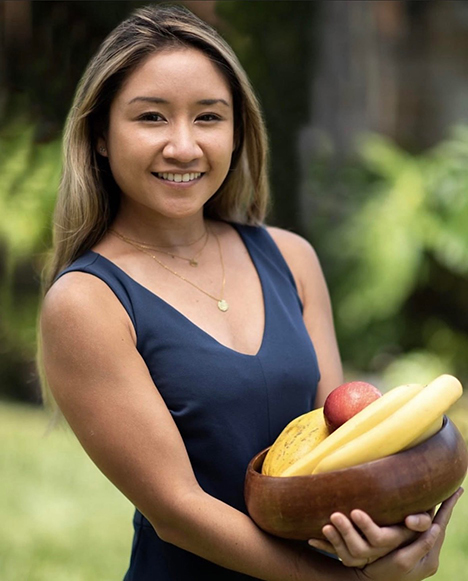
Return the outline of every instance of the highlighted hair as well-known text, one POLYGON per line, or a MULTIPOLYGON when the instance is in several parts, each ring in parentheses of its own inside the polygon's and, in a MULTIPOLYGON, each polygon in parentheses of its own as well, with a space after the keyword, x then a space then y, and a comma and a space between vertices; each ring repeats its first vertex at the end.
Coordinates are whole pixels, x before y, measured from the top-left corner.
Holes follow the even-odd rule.
MULTIPOLYGON (((205 217, 249 224, 262 224, 268 208, 269 190, 267 175, 268 152, 266 133, 259 104, 246 74, 232 49, 214 29, 183 6, 156 5, 138 9, 110 33, 91 60, 80 81, 66 122, 63 139, 63 169, 54 213, 53 242, 42 275, 42 294, 46 293, 59 273, 81 255, 99 242, 106 233, 117 213, 120 202, 120 192, 112 176, 107 159, 96 152, 97 138, 106 131, 111 103, 127 79, 149 56, 164 50, 194 48, 204 53, 222 73, 229 85, 233 97, 235 146, 229 171, 223 183, 205 206, 205 217)), ((38 332, 37 364, 45 403, 56 407, 47 385, 42 361, 40 332, 38 332)))

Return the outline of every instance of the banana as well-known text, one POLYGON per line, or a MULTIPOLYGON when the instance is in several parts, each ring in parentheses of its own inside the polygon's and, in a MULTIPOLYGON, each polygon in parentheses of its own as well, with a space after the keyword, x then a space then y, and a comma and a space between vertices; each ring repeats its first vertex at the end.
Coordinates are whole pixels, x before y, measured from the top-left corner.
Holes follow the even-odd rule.
POLYGON ((435 420, 429 427, 426 431, 405 447, 401 450, 405 450, 413 447, 423 442, 431 437, 437 433, 442 427, 444 419, 444 414, 443 414, 435 420))
POLYGON ((311 474, 314 469, 322 459, 342 446, 360 436, 376 426, 423 390, 423 385, 417 384, 407 384, 393 388, 359 412, 334 431, 316 447, 283 471, 279 476, 294 476, 311 474))
POLYGON ((444 374, 436 378, 406 403, 384 420, 360 436, 350 441, 323 459, 315 467, 311 473, 315 474, 337 470, 375 460, 398 452, 411 444, 427 432, 437 419, 462 395, 463 389, 459 381, 453 376, 444 374))
POLYGON ((322 407, 297 417, 287 424, 275 441, 269 450, 265 458, 262 468, 262 473, 271 476, 277 476, 285 469, 299 458, 306 454, 316 446, 328 436, 330 431, 325 422, 322 407))

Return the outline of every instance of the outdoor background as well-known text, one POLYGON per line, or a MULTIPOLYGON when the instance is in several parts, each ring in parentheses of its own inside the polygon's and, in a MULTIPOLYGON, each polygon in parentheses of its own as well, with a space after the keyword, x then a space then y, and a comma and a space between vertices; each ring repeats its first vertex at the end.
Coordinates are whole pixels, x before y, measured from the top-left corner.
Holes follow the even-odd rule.
MULTIPOLYGON (((182 2, 217 28, 233 46, 251 78, 261 101, 271 142, 271 179, 274 202, 267 222, 298 232, 311 241, 319 255, 332 297, 337 333, 347 379, 366 379, 384 391, 401 383, 425 383, 442 373, 452 373, 468 387, 468 4, 465 0, 371 1, 226 1, 182 2)), ((4 581, 114 581, 123 578, 130 550, 132 506, 102 476, 66 429, 47 432, 47 417, 42 408, 35 362, 37 312, 40 302, 40 273, 51 238, 51 219, 61 163, 60 134, 77 83, 91 55, 110 30, 137 7, 149 2, 117 1, 10 1, 0 1, 0 578, 4 581)), ((465 578, 468 567, 468 497, 458 505, 447 536, 436 581, 452 581, 465 578)), ((464 397, 449 413, 468 440, 468 403, 464 397)))

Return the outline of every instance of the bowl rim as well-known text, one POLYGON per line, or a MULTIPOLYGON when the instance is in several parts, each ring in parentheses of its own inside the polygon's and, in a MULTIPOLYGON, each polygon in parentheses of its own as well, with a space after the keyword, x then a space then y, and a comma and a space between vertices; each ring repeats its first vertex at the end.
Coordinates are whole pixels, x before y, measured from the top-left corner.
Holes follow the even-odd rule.
POLYGON ((289 479, 305 479, 309 480, 312 476, 315 478, 323 476, 327 474, 335 474, 379 463, 386 459, 394 456, 398 454, 400 455, 410 451, 414 454, 414 450, 425 446, 435 437, 441 434, 442 431, 455 428, 456 432, 458 430, 456 426, 445 413, 444 413, 442 427, 428 439, 414 446, 374 460, 352 466, 318 474, 314 474, 287 476, 274 476, 262 474, 261 470, 264 458, 259 466, 255 465, 259 463, 262 456, 266 456, 266 454, 272 445, 265 448, 252 457, 247 466, 246 474, 258 476, 264 479, 287 481, 289 479))
MULTIPOLYGON (((467 474, 468 462, 468 448, 467 443, 455 424, 445 415, 444 422, 439 431, 423 442, 400 452, 379 459, 338 470, 314 474, 284 477, 261 474, 261 463, 269 447, 259 452, 251 459, 245 476, 244 496, 248 513, 260 528, 279 537, 302 540, 321 534, 318 529, 310 536, 302 536, 304 529, 310 532, 313 528, 311 524, 300 524, 297 531, 292 533, 291 523, 296 519, 307 518, 311 509, 319 524, 322 520, 322 491, 333 489, 332 501, 346 513, 351 509, 348 503, 348 488, 343 488, 339 483, 347 480, 341 474, 347 471, 352 482, 360 482, 365 486, 372 486, 375 481, 378 489, 384 473, 391 475, 388 486, 389 495, 398 499, 399 510, 409 514, 417 508, 416 512, 428 510, 443 501, 456 490, 455 486, 460 486, 467 474), (400 498, 401 490, 411 491, 414 486, 412 478, 395 485, 395 478, 398 474, 401 460, 396 457, 405 455, 404 464, 411 465, 419 454, 427 457, 428 452, 434 458, 439 458, 433 467, 430 462, 422 461, 419 465, 422 471, 430 472, 433 485, 428 488, 418 486, 415 498, 406 494, 400 498), (448 482, 445 476, 447 472, 442 459, 448 454, 457 454, 457 461, 453 463, 452 475, 448 482), (302 518, 297 512, 293 498, 310 494, 313 500, 301 509, 302 518), (266 506, 275 507, 270 516, 264 512, 266 506), (285 525, 278 525, 278 513, 285 525), (430 443, 433 438, 439 438, 438 442, 430 443), (254 470, 255 463, 259 464, 254 470)), ((379 507, 376 512, 377 520, 382 527, 403 521, 389 516, 391 512, 388 507, 379 507)), ((354 496, 360 491, 352 484, 350 499, 359 500, 354 496)), ((369 507, 367 500, 363 500, 363 506, 353 506, 368 511, 369 507)))

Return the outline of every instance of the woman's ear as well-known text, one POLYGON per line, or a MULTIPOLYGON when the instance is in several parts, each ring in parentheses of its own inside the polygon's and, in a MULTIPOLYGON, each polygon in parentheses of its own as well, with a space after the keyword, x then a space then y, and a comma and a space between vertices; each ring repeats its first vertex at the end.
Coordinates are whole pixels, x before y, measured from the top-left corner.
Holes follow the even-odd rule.
POLYGON ((97 150, 100 155, 104 157, 108 157, 108 153, 105 140, 103 137, 99 137, 96 144, 97 150))

